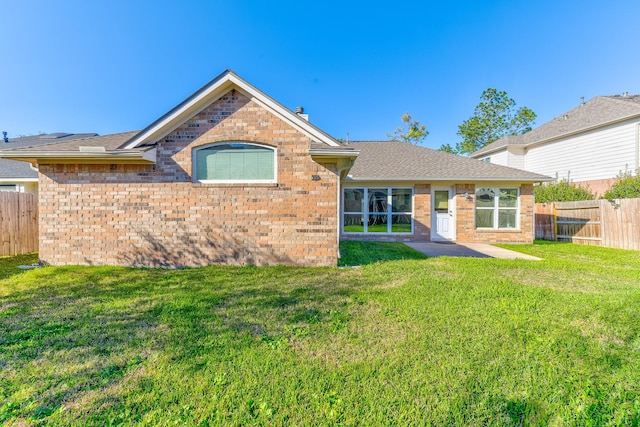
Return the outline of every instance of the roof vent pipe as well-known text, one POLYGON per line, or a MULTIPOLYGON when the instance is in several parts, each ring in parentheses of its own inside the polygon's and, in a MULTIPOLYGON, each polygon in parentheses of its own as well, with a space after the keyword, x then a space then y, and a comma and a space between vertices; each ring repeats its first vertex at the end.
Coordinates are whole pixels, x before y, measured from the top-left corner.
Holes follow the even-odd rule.
POLYGON ((628 93, 629 92, 625 91, 622 96, 626 98, 627 96, 628 98, 628 93))
POLYGON ((309 117, 308 114, 304 114, 304 107, 300 106, 297 106, 295 109, 295 113, 302 118, 307 121, 309 121, 309 117))

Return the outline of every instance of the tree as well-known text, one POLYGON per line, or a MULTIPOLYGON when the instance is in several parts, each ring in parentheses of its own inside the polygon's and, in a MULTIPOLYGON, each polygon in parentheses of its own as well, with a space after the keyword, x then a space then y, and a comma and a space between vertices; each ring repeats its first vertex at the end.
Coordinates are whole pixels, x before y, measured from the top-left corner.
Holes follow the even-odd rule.
POLYGON ((418 120, 412 120, 412 116, 407 112, 401 116, 401 118, 403 125, 399 127, 392 133, 388 133, 387 136, 399 141, 419 145, 427 136, 429 132, 426 129, 426 125, 421 125, 418 120))
POLYGON ((626 172, 619 175, 617 180, 611 187, 611 188, 604 193, 603 197, 610 200, 614 199, 633 198, 640 198, 640 170, 634 175, 629 172, 626 172))
POLYGON ((595 197, 589 188, 581 187, 566 180, 562 180, 556 183, 549 183, 536 186, 534 190, 534 197, 536 203, 563 202, 572 201, 593 200, 595 197))
MULTIPOLYGON (((474 152, 500 138, 509 135, 521 135, 531 130, 531 126, 537 116, 532 110, 526 107, 515 109, 516 103, 505 91, 499 91, 494 88, 488 88, 481 94, 481 101, 475 108, 474 115, 460 125, 457 133, 463 140, 456 144, 454 151, 459 154, 466 154, 474 152)), ((447 151, 447 146, 442 146, 440 150, 447 151)))
POLYGON ((457 153, 456 149, 449 144, 444 144, 438 149, 441 151, 453 154, 457 154, 457 153))

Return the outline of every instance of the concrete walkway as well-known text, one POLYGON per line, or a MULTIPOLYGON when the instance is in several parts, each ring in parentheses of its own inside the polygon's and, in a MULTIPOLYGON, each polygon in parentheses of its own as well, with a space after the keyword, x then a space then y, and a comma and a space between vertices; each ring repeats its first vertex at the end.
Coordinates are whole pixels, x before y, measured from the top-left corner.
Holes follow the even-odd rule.
POLYGON ((461 257, 491 258, 514 259, 537 260, 542 260, 540 258, 486 244, 478 243, 463 243, 441 242, 405 242, 406 245, 418 251, 423 253, 429 257, 438 257, 442 256, 461 257))

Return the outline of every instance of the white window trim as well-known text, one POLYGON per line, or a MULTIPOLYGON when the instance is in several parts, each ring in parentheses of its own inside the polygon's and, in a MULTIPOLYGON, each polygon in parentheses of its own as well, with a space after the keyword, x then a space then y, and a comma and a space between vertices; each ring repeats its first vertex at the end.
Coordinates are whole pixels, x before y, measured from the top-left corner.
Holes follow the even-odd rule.
POLYGON ((494 207, 479 207, 475 206, 475 197, 474 200, 474 223, 477 219, 475 214, 477 210, 494 210, 493 227, 479 227, 476 223, 476 230, 500 230, 511 231, 520 230, 520 189, 516 187, 478 187, 475 192, 475 196, 477 199, 477 192, 479 189, 486 188, 495 192, 493 193, 499 194, 501 189, 504 190, 516 190, 516 207, 499 207, 499 197, 494 198, 494 207), (513 228, 499 228, 499 210, 516 210, 516 226, 513 228))
MULTIPOLYGON (((410 235, 414 235, 415 205, 415 192, 413 187, 375 187, 353 186, 344 187, 341 196, 341 211, 342 213, 340 217, 342 234, 349 235, 365 235, 374 236, 378 235, 385 236, 410 235), (368 205, 369 190, 387 190, 387 232, 369 232, 368 227, 369 203, 368 205), (350 189, 364 189, 364 203, 363 212, 353 212, 351 211, 345 212, 344 205, 345 201, 344 192, 350 189), (408 212, 393 212, 392 207, 392 190, 411 190, 412 211, 408 212), (393 215, 411 215, 411 232, 390 232, 392 225, 391 219, 393 215), (344 217, 349 214, 356 215, 363 215, 364 219, 363 228, 362 232, 344 230, 344 217)), ((380 213, 373 213, 380 215, 380 213)))
POLYGON ((194 183, 209 184, 260 184, 277 183, 278 175, 278 155, 277 148, 267 145, 258 143, 235 140, 230 140, 228 141, 222 141, 197 147, 192 150, 192 178, 194 183), (197 161, 196 157, 198 151, 221 145, 227 145, 229 144, 238 144, 255 146, 272 150, 274 154, 274 178, 267 180, 246 180, 240 179, 218 180, 198 180, 196 168, 197 166, 197 161))

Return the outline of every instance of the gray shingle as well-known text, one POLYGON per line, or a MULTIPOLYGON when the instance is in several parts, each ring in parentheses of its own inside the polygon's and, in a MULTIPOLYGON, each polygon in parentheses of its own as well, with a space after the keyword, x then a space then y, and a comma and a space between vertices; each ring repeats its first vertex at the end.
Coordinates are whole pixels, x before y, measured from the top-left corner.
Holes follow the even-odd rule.
POLYGON ((423 147, 395 141, 384 142, 352 142, 347 145, 361 151, 349 173, 349 177, 354 180, 397 180, 420 181, 478 181, 497 180, 530 182, 547 181, 549 177, 521 170, 493 164, 423 147))

